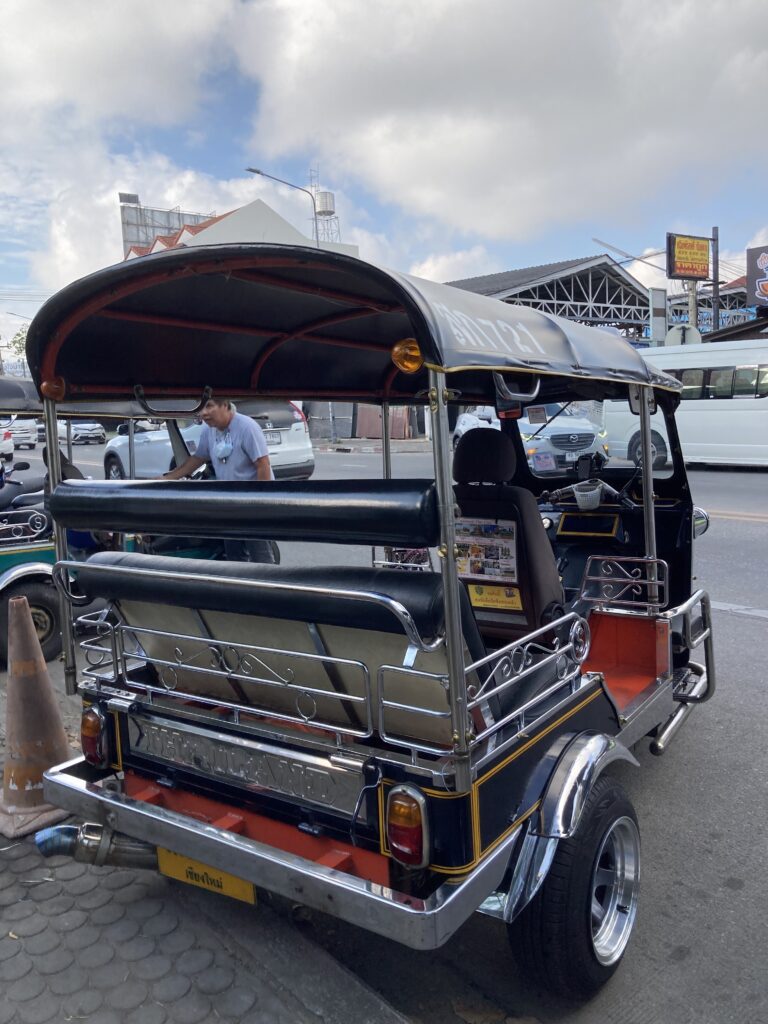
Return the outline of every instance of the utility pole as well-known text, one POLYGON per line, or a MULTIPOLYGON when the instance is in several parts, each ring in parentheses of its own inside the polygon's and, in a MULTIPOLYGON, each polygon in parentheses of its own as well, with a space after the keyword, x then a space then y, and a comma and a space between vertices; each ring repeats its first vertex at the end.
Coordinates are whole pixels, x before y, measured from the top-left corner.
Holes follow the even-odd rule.
POLYGON ((689 279, 687 283, 689 291, 688 300, 689 298, 689 308, 688 321, 690 326, 698 328, 697 290, 697 283, 695 279, 689 279))
POLYGON ((720 323, 719 307, 720 303, 719 290, 719 227, 712 227, 712 250, 713 272, 712 297, 712 331, 718 331, 720 323))

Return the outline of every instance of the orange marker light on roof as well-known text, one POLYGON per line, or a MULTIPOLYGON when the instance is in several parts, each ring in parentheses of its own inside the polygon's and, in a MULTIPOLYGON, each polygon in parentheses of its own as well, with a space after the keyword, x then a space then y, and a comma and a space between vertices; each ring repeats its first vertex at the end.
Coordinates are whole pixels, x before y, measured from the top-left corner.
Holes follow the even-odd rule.
POLYGON ((392 360, 397 367, 404 373, 415 373, 422 367, 424 360, 418 344, 415 338, 406 338, 397 342, 393 347, 391 355, 392 360))
POLYGON ((40 390, 43 397, 55 401, 62 401, 66 395, 66 383, 63 377, 56 377, 41 383, 40 390))

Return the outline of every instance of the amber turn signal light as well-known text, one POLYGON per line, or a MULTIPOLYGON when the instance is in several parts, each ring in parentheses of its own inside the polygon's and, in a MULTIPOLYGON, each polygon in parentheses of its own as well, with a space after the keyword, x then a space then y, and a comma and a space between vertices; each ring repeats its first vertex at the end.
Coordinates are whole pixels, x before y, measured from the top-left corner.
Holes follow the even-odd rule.
POLYGON ((425 796, 412 786, 397 786, 390 791, 387 806, 387 838, 390 851, 393 857, 401 863, 410 867, 424 867, 429 861, 429 836, 425 796))
POLYGON ((109 739, 107 733, 107 718, 99 706, 94 705, 84 710, 81 719, 81 747, 85 760, 90 764, 97 767, 105 767, 109 761, 109 739))
POLYGON ((406 338, 397 342, 393 347, 391 355, 392 360, 397 367, 404 373, 415 373, 422 367, 424 360, 418 344, 415 338, 406 338))

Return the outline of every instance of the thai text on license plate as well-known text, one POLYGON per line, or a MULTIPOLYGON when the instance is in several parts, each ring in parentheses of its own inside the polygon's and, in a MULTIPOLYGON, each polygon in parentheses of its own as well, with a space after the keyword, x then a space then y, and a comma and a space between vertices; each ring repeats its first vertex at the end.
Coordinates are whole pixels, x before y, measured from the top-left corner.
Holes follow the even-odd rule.
POLYGON ((157 852, 159 869, 162 874, 198 887, 253 904, 257 901, 253 884, 222 871, 168 850, 158 847, 157 852))
POLYGON ((279 431, 272 431, 268 430, 264 432, 265 439, 268 444, 275 445, 281 443, 281 435, 279 431))

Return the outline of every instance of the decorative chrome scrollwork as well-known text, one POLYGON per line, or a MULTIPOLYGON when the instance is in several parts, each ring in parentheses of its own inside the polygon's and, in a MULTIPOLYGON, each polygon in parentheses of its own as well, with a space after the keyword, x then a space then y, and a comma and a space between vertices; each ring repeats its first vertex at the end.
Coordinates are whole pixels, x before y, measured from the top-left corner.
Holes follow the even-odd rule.
POLYGON ((47 516, 39 511, 27 509, 19 509, 3 513, 0 517, 0 543, 7 543, 19 541, 33 541, 39 539, 50 530, 50 523, 47 516))
POLYGON ((591 556, 588 560, 583 577, 580 598, 594 604, 603 604, 645 610, 666 606, 666 598, 668 571, 667 563, 659 559, 591 556))

